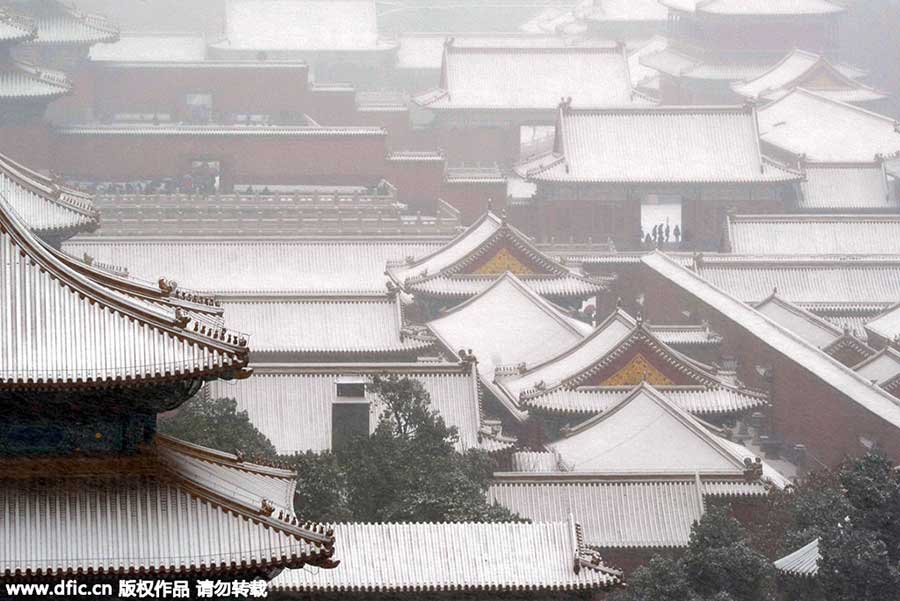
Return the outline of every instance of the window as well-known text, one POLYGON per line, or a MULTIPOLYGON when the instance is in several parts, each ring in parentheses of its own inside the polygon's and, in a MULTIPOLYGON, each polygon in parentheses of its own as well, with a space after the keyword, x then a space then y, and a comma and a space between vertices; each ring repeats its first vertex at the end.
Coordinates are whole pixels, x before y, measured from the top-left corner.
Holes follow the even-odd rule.
POLYGON ((366 395, 366 379, 358 377, 341 377, 335 383, 335 390, 336 396, 332 404, 332 448, 338 448, 349 443, 355 438, 368 436, 370 432, 370 405, 366 395))
POLYGON ((205 124, 210 122, 212 118, 213 102, 212 95, 207 93, 194 93, 186 95, 186 103, 188 111, 188 118, 191 123, 200 124, 205 124))

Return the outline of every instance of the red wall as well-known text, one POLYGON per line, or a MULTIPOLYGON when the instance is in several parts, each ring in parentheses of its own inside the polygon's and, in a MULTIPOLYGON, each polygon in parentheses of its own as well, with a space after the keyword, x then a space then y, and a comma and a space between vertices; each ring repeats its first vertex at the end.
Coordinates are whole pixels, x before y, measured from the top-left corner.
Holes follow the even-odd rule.
POLYGON ((44 170, 51 167, 50 154, 51 150, 51 138, 49 126, 42 122, 19 125, 7 125, 0 127, 0 153, 8 156, 14 160, 35 170, 44 170))
POLYGON ((213 109, 214 113, 269 114, 276 118, 283 114, 302 114, 307 103, 308 68, 304 65, 264 66, 251 64, 246 66, 197 66, 122 67, 111 65, 99 65, 95 67, 95 113, 100 119, 119 113, 171 113, 173 120, 184 120, 187 116, 186 95, 190 93, 211 93, 213 97, 213 109))
POLYGON ((437 202, 440 197, 445 168, 445 164, 443 160, 428 159, 420 160, 405 158, 396 158, 387 161, 384 177, 397 188, 399 201, 407 204, 412 212, 420 211, 424 215, 435 215, 437 208, 437 202))
POLYGON ((694 299, 659 276, 646 270, 642 275, 645 286, 645 312, 649 321, 659 323, 686 322, 683 310, 692 311, 691 320, 708 319, 712 328, 724 337, 722 348, 723 355, 731 355, 739 361, 739 375, 746 384, 764 389, 770 386, 773 394, 773 428, 789 446, 801 442, 807 447, 808 455, 827 465, 837 465, 844 457, 862 454, 867 449, 860 443, 860 437, 876 440, 891 458, 900 461, 900 431, 826 383, 799 364, 771 348, 727 317, 694 299), (773 371, 771 384, 764 382, 756 371, 755 366, 771 367, 773 371))
POLYGON ((385 135, 321 135, 275 136, 105 135, 61 134, 56 135, 53 145, 53 162, 55 170, 63 174, 97 180, 122 181, 151 177, 179 176, 188 172, 192 159, 218 160, 222 163, 223 186, 249 182, 273 184, 306 183, 360 185, 377 183, 385 174, 386 139, 385 135))
POLYGON ((493 210, 498 213, 505 208, 507 199, 506 182, 487 181, 483 182, 472 181, 468 182, 444 182, 440 193, 442 199, 460 211, 463 225, 469 225, 484 213, 490 199, 493 210))

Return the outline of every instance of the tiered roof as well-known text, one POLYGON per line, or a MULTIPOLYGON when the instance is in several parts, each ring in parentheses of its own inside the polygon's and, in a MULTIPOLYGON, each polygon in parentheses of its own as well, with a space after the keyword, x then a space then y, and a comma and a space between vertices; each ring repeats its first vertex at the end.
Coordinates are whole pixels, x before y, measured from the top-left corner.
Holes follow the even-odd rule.
POLYGON ((788 482, 747 449, 719 437, 650 385, 643 382, 612 408, 575 428, 568 437, 546 446, 552 461, 543 461, 533 454, 516 464, 521 468, 537 467, 536 471, 497 473, 490 493, 492 498, 521 515, 536 521, 552 519, 555 513, 579 511, 584 523, 586 540, 600 548, 629 547, 678 547, 687 545, 691 525, 704 514, 706 496, 725 496, 764 495, 768 485, 783 487, 788 482), (659 440, 674 441, 668 453, 659 453, 659 440))
POLYGON ((833 100, 858 103, 883 99, 885 94, 852 78, 843 70, 820 55, 795 49, 767 71, 755 78, 733 83, 732 88, 738 94, 748 99, 772 101, 780 98, 799 86, 833 100))
POLYGON ((0 504, 7 508, 5 521, 0 522, 0 575, 9 578, 85 575, 98 576, 154 575, 185 576, 228 574, 264 575, 278 568, 300 568, 306 565, 333 567, 334 533, 320 525, 298 522, 291 511, 296 476, 290 471, 255 465, 235 456, 160 436, 136 456, 100 459, 78 458, 2 460, 3 474, 0 484, 0 504))
MULTIPOLYGON (((493 451, 507 448, 515 441, 504 436, 497 426, 483 416, 476 374, 470 364, 380 363, 332 364, 254 364, 254 377, 234 384, 218 382, 210 383, 205 392, 211 396, 237 399, 239 410, 246 410, 253 424, 270 439, 280 454, 291 454, 309 451, 324 451, 332 448, 332 403, 338 401, 337 384, 344 382, 367 383, 372 377, 388 373, 419 380, 431 397, 431 406, 441 414, 448 426, 456 426, 459 436, 457 450, 477 448, 493 451)), ((380 412, 372 405, 370 424, 375 427, 380 412)))
POLYGON ((751 256, 768 255, 772 254, 789 256, 806 255, 811 256, 856 254, 861 255, 900 255, 900 214, 860 215, 807 215, 789 214, 735 215, 728 215, 725 230, 727 251, 751 256))
POLYGON ((4 7, 0 9, 0 44, 5 45, 13 45, 29 41, 33 39, 37 36, 37 26, 33 20, 10 10, 4 7))
POLYGON ((659 0, 662 4, 673 10, 691 13, 703 13, 713 15, 744 16, 782 16, 823 15, 839 13, 845 10, 841 5, 827 0, 659 0))
POLYGON ((383 272, 388 261, 426 254, 440 248, 440 242, 405 242, 390 240, 363 241, 283 239, 267 239, 263 240, 240 238, 218 240, 173 238, 92 238, 74 239, 63 244, 63 249, 74 256, 89 256, 100 262, 127 265, 130 274, 151 281, 161 272, 178 281, 190 282, 195 289, 225 295, 276 295, 295 296, 299 294, 384 294, 388 279, 383 272))
POLYGON ((0 200, 0 254, 4 255, 3 286, 9 293, 3 307, 2 338, 7 348, 2 354, 0 386, 7 389, 111 385, 242 376, 248 360, 246 340, 221 328, 211 326, 174 306, 146 301, 96 279, 91 274, 75 269, 30 232, 25 224, 6 200, 0 200))
POLYGON ((805 178, 801 185, 802 194, 798 206, 800 210, 838 213, 845 212, 900 212, 900 198, 894 193, 883 161, 878 160, 873 162, 849 163, 804 162, 802 166, 805 178))
POLYGON ((312 356, 333 358, 372 355, 386 356, 415 355, 430 347, 434 341, 409 329, 404 320, 399 294, 377 296, 277 297, 222 297, 222 303, 230 325, 252 337, 254 355, 298 359, 312 356))
POLYGON ((809 371, 812 375, 842 394, 848 400, 859 405, 888 423, 900 427, 900 406, 892 396, 880 388, 872 386, 869 381, 821 351, 805 340, 780 326, 748 305, 728 293, 704 275, 693 272, 683 267, 659 251, 641 257, 642 264, 677 287, 725 316, 762 343, 809 371))
POLYGON ((79 232, 92 230, 98 226, 99 216, 90 197, 74 190, 61 186, 54 180, 37 173, 0 154, 0 195, 27 225, 35 233, 42 237, 56 239, 65 238, 79 232))
POLYGON ((7 103, 39 100, 50 101, 68 94, 72 88, 70 81, 63 73, 0 57, 0 104, 7 103))
POLYGON ((553 152, 518 165, 516 171, 530 180, 540 182, 619 183, 749 183, 800 181, 800 175, 774 165, 760 154, 756 112, 752 106, 736 107, 659 107, 580 110, 564 105, 560 107, 553 152))
POLYGON ((374 0, 234 0, 227 5, 225 40, 212 46, 224 50, 282 52, 315 51, 357 51, 388 50, 396 48, 397 44, 379 38, 376 5, 374 0))
POLYGON ((624 46, 566 46, 522 48, 454 46, 451 38, 446 45, 438 88, 422 94, 415 99, 416 103, 434 110, 554 110, 562 97, 572 97, 576 106, 604 106, 629 104, 635 101, 624 46))
POLYGON ((717 374, 713 368, 701 364, 676 351, 655 336, 652 329, 619 310, 608 318, 589 335, 553 358, 532 366, 498 369, 495 378, 496 387, 508 396, 512 402, 526 408, 565 413, 596 413, 606 411, 623 396, 623 389, 644 382, 662 387, 674 402, 686 401, 684 410, 695 410, 703 415, 739 412, 764 405, 766 400, 763 394, 733 385, 717 374))
POLYGON ((33 17, 37 31, 37 36, 31 43, 38 45, 89 45, 114 42, 119 39, 119 29, 101 15, 84 13, 76 9, 73 5, 57 0, 28 0, 24 2, 12 0, 17 9, 33 17))
POLYGON ((800 88, 796 89, 759 110, 759 130, 761 140, 766 144, 800 159, 825 162, 857 162, 870 163, 880 156, 888 157, 900 154, 900 132, 894 119, 800 88))
POLYGON ((819 550, 819 539, 815 539, 810 543, 791 553, 775 561, 774 566, 781 572, 792 576, 813 577, 818 576, 818 564, 821 557, 819 550))
POLYGON ((621 573, 603 564, 602 558, 582 541, 582 528, 571 520, 548 523, 437 523, 337 524, 333 526, 340 545, 341 569, 327 571, 287 570, 271 582, 270 588, 276 591, 304 593, 327 592, 398 592, 421 591, 435 592, 488 590, 495 591, 568 591, 607 588, 617 583, 621 573), (407 561, 396 561, 402 555, 407 561))
POLYGON ((569 298, 583 298, 595 295, 606 289, 606 282, 589 279, 549 257, 536 248, 526 236, 504 219, 488 211, 464 232, 438 251, 409 262, 389 265, 388 272, 394 281, 406 291, 424 296, 462 299, 471 297, 485 290, 500 275, 506 272, 514 273, 526 284, 544 297, 560 299, 569 298))

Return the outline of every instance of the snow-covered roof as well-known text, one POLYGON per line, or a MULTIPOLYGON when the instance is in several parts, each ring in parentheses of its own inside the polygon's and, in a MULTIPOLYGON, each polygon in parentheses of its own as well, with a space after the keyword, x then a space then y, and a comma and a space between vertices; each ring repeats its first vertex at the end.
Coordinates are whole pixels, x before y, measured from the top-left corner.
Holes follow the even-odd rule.
POLYGON ((900 304, 895 304, 894 306, 869 321, 865 325, 865 330, 883 340, 888 341, 892 341, 896 339, 900 339, 900 304))
POLYGON ((584 45, 580 40, 568 40, 557 36, 512 32, 497 32, 475 33, 462 32, 452 33, 405 33, 400 36, 397 58, 397 68, 406 69, 441 70, 445 45, 448 39, 452 38, 455 47, 491 48, 523 48, 530 49, 548 47, 557 47, 569 45, 576 46, 584 45))
POLYGON ((656 35, 636 47, 629 49, 628 56, 629 72, 632 80, 632 84, 634 88, 642 90, 650 90, 658 93, 659 85, 659 73, 657 70, 644 65, 642 61, 643 57, 660 51, 666 48, 669 42, 664 36, 656 35))
POLYGON ((735 16, 740 15, 758 16, 815 15, 822 15, 838 13, 846 10, 841 5, 827 0, 659 0, 666 6, 672 9, 685 12, 735 16))
POLYGON ((117 124, 99 124, 70 126, 57 128, 55 133, 68 136, 138 136, 142 137, 157 136, 222 137, 312 137, 316 138, 365 137, 384 137, 388 134, 385 128, 373 126, 266 125, 193 125, 177 123, 156 125, 144 123, 121 123, 117 124))
POLYGON ((568 46, 531 48, 474 47, 459 46, 449 43, 445 48, 440 82, 437 89, 425 93, 414 99, 418 104, 437 110, 469 109, 552 110, 558 106, 561 98, 571 97, 574 105, 587 107, 624 105, 634 102, 634 97, 624 48, 615 46, 575 47, 568 46))
POLYGON ((784 300, 818 312, 829 311, 839 307, 878 312, 895 303, 900 296, 900 258, 851 255, 828 257, 786 255, 763 257, 720 255, 713 256, 704 254, 694 264, 694 271, 706 281, 730 295, 748 303, 758 304, 775 292, 784 300))
POLYGON ((214 46, 235 50, 260 51, 356 51, 377 50, 393 48, 396 44, 380 40, 378 30, 376 4, 373 0, 233 0, 227 4, 225 41, 214 46))
MULTIPOLYGON (((254 376, 238 382, 212 382, 205 391, 213 398, 231 397, 237 401, 239 410, 246 410, 252 423, 269 438, 279 453, 287 455, 309 451, 321 452, 332 448, 332 404, 340 400, 336 384, 352 376, 365 383, 375 376, 390 373, 420 381, 430 395, 431 407, 438 411, 448 425, 457 428, 459 437, 456 449, 462 451, 473 448, 497 449, 510 445, 507 439, 487 431, 482 414, 477 379, 473 370, 466 364, 390 363, 271 364, 254 364, 254 376)), ((370 412, 370 427, 375 428, 380 413, 373 403, 370 412)))
POLYGON ((827 163, 805 162, 803 168, 805 179, 801 184, 801 197, 798 204, 801 210, 838 212, 863 210, 870 211, 897 212, 900 208, 900 198, 893 192, 886 173, 884 161, 858 163, 827 163))
POLYGON ((732 253, 754 256, 772 254, 785 256, 796 255, 897 255, 900 259, 900 214, 805 215, 801 214, 781 215, 762 215, 731 215, 727 217, 725 232, 727 245, 732 253))
POLYGON ((97 227, 99 216, 91 198, 76 191, 61 186, 56 182, 21 165, 0 154, 0 195, 27 225, 34 232, 43 237, 66 237, 80 231, 88 231, 97 227))
POLYGON ((37 15, 35 21, 38 31, 37 37, 30 43, 39 45, 62 44, 82 45, 86 46, 101 43, 108 43, 116 41, 119 36, 118 28, 100 15, 83 13, 71 7, 65 6, 59 3, 60 10, 54 13, 37 15))
POLYGON ((668 9, 658 0, 593 0, 590 6, 580 10, 583 18, 590 21, 622 23, 627 22, 655 22, 664 23, 668 17, 668 9))
POLYGON ((776 100, 798 86, 826 97, 845 102, 864 102, 885 98, 885 94, 855 80, 821 55, 795 49, 767 71, 752 79, 733 83, 732 88, 738 94, 750 99, 776 100))
POLYGON ((0 66, 0 102, 8 101, 41 100, 52 100, 68 94, 72 88, 71 84, 66 75, 63 73, 18 62, 8 62, 0 66))
POLYGON ((11 44, 24 42, 33 39, 37 34, 36 23, 31 19, 23 15, 10 11, 5 8, 0 8, 0 43, 5 44, 11 44))
POLYGON ((887 157, 900 153, 900 132, 894 119, 843 102, 837 101, 801 88, 797 88, 759 110, 759 130, 762 141, 784 151, 811 161, 834 162, 872 162, 878 154, 887 157))
POLYGON ((547 446, 548 450, 557 455, 563 470, 568 472, 641 475, 692 474, 741 477, 747 469, 743 454, 739 455, 688 413, 650 385, 643 382, 616 405, 574 428, 568 436, 547 446), (657 444, 664 439, 671 452, 660 453, 657 444))
POLYGON ((193 33, 156 33, 131 32, 122 34, 119 40, 114 43, 93 46, 90 51, 90 60, 96 62, 133 63, 195 63, 207 60, 206 41, 203 36, 193 33))
POLYGON ((452 241, 436 252, 414 260, 388 266, 388 273, 397 284, 409 292, 426 296, 457 298, 467 298, 479 293, 491 285, 497 276, 507 271, 515 273, 527 284, 544 297, 552 298, 588 297, 605 289, 605 284, 598 279, 589 280, 540 251, 524 234, 505 220, 488 211, 452 241))
POLYGON ((880 384, 885 384, 897 378, 900 374, 900 352, 892 347, 887 347, 853 367, 854 371, 867 380, 873 382, 880 384))
POLYGON ((774 566, 780 571, 787 574, 796 576, 814 577, 818 575, 818 563, 821 557, 819 550, 819 540, 818 538, 797 550, 775 561, 774 566))
POLYGON ((226 294, 361 294, 384 293, 388 278, 383 274, 387 261, 425 254, 438 248, 441 243, 419 242, 273 239, 269 240, 235 239, 216 240, 108 238, 91 238, 68 240, 62 248, 74 256, 88 255, 101 262, 117 265, 127 265, 131 275, 153 282, 162 274, 181 282, 188 282, 196 290, 226 294))
POLYGON ((650 52, 643 53, 639 60, 643 66, 676 78, 706 80, 737 81, 755 78, 768 70, 772 66, 772 61, 761 58, 757 55, 739 56, 715 54, 681 44, 675 45, 670 43, 650 52))
POLYGON ((356 354, 389 354, 412 353, 430 346, 430 342, 405 335, 399 295, 387 296, 363 297, 342 296, 326 297, 253 297, 240 299, 222 298, 222 305, 226 312, 229 326, 250 336, 254 353, 270 353, 335 355, 356 354))
POLYGON ((842 330, 833 324, 807 311, 780 298, 777 294, 773 294, 767 299, 755 307, 757 311, 765 315, 776 323, 800 336, 820 349, 825 348, 840 338, 843 334, 842 330))
POLYGON ((107 458, 75 457, 17 461, 11 477, 7 468, 0 483, 0 504, 21 510, 7 512, 0 541, 0 575, 14 578, 26 572, 58 577, 80 574, 133 575, 136 571, 191 576, 240 572, 242 565, 274 569, 308 566, 332 567, 334 533, 319 524, 297 522, 293 512, 294 474, 290 471, 252 464, 236 456, 158 435, 147 451, 134 456, 117 457, 114 469, 107 458), (144 541, 140 544, 109 545, 109 541, 144 541), (196 535, 215 531, 215 536, 196 535))
POLYGON ((748 305, 720 289, 706 278, 683 267, 659 251, 643 256, 642 263, 654 272, 731 320, 764 344, 798 364, 852 402, 856 403, 895 427, 900 427, 900 406, 892 396, 801 338, 780 326, 748 305))
POLYGON ((581 527, 572 522, 561 521, 548 523, 388 523, 372 524, 354 523, 333 525, 336 541, 336 552, 342 562, 337 570, 285 570, 270 583, 270 590, 297 592, 347 592, 472 591, 539 591, 582 590, 605 588, 617 583, 619 573, 597 562, 600 558, 583 545, 581 527))
POLYGON ((801 176, 776 166, 760 154, 755 108, 751 107, 652 107, 579 110, 563 106, 559 111, 554 152, 518 165, 515 171, 533 181, 615 183, 619 182, 644 183, 774 182, 799 180, 801 176))

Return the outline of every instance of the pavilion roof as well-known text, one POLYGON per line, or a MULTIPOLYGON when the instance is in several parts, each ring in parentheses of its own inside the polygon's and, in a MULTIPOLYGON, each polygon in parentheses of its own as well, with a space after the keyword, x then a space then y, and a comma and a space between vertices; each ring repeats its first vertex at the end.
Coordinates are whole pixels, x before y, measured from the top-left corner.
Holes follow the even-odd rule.
POLYGON ((727 217, 725 228, 726 244, 730 252, 751 256, 772 255, 820 257, 830 255, 900 255, 900 214, 831 214, 827 215, 807 214, 773 214, 739 215, 732 214, 727 217))
POLYGON ((379 38, 376 4, 373 0, 236 0, 227 4, 225 40, 213 45, 223 49, 253 51, 359 51, 388 50, 396 48, 397 44, 379 38))
MULTIPOLYGON (((592 330, 591 326, 567 315, 540 296, 512 273, 508 272, 498 278, 486 289, 427 324, 444 346, 454 352, 469 349, 479 361, 479 373, 484 384, 493 390, 494 370, 498 365, 523 363, 530 364, 539 363, 552 357, 578 342, 592 330)), ((501 393, 497 396, 502 400, 507 397, 501 393)), ((510 405, 512 411, 516 411, 515 405, 510 405)))
POLYGON ((704 13, 714 15, 737 16, 786 16, 824 15, 842 12, 846 9, 839 4, 828 0, 659 0, 663 5, 675 10, 692 13, 704 13))
POLYGON ((862 102, 883 99, 887 95, 848 76, 847 72, 820 55, 796 49, 765 72, 754 78, 732 84, 732 89, 740 95, 752 100, 776 100, 797 87, 802 87, 826 97, 845 102, 862 102))
POLYGON ((890 424, 900 428, 900 406, 890 394, 875 386, 858 374, 840 363, 800 337, 780 326, 748 305, 723 290, 707 277, 684 268, 659 251, 642 257, 642 263, 654 272, 685 292, 706 304, 741 327, 751 335, 789 360, 801 365, 814 376, 841 393, 846 399, 861 406, 890 424))
POLYGON ((0 103, 7 102, 18 102, 40 100, 50 101, 68 94, 72 88, 71 84, 66 75, 60 72, 33 66, 22 62, 8 61, 0 64, 0 103))
POLYGON ((817 211, 828 211, 832 213, 863 211, 898 212, 900 208, 900 199, 892 191, 884 161, 879 160, 874 162, 852 163, 838 163, 804 162, 802 167, 806 179, 800 184, 802 193, 798 208, 802 210, 817 211))
POLYGON ((33 7, 25 6, 22 10, 34 18, 37 29, 37 36, 31 43, 38 45, 59 45, 63 44, 80 45, 89 45, 116 42, 119 38, 119 29, 102 15, 85 13, 62 1, 49 1, 51 2, 33 3, 33 7))
POLYGON ((819 540, 818 538, 797 550, 779 559, 774 562, 775 567, 781 572, 794 576, 814 577, 818 575, 818 564, 821 557, 819 550, 819 540))
POLYGON ((502 522, 498 523, 421 523, 333 524, 341 561, 340 570, 317 571, 288 569, 270 583, 270 589, 283 592, 338 592, 481 591, 534 591, 585 590, 606 588, 617 584, 621 573, 605 565, 599 555, 588 547, 582 539, 582 528, 571 520, 543 523, 502 522))
POLYGON ((26 16, 5 8, 0 8, 0 44, 15 44, 32 40, 37 34, 37 28, 35 22, 26 16))
POLYGON ((146 280, 152 280, 161 271, 177 281, 190 282, 194 289, 222 295, 277 295, 296 296, 300 294, 328 295, 343 294, 357 295, 384 294, 389 277, 384 275, 386 262, 428 253, 439 248, 440 243, 427 240, 412 242, 392 240, 361 240, 276 238, 268 239, 236 238, 209 239, 109 237, 72 239, 63 244, 63 249, 76 256, 89 255, 98 261, 127 265, 131 274, 146 280), (227 277, 223 277, 222 265, 228 265, 227 277))
POLYGON ((800 158, 812 161, 829 162, 861 162, 870 163, 880 156, 891 157, 900 154, 900 132, 894 119, 822 95, 802 88, 797 88, 758 110, 760 138, 764 143, 800 158))
POLYGON ((604 282, 588 279, 543 253, 521 232, 502 218, 488 211, 467 229, 439 250, 408 262, 388 264, 388 273, 397 284, 409 292, 427 296, 469 298, 489 287, 496 277, 507 271, 515 272, 521 280, 543 296, 552 298, 583 297, 594 295, 606 288, 604 282))
MULTIPOLYGON (((338 401, 337 384, 349 381, 367 383, 374 377, 388 373, 419 380, 430 395, 431 407, 443 417, 448 426, 456 427, 459 435, 456 447, 459 451, 480 448, 490 451, 508 448, 514 441, 493 428, 483 414, 477 376, 470 364, 415 363, 272 364, 254 363, 254 377, 236 383, 214 382, 208 385, 205 393, 215 398, 224 397, 236 399, 239 410, 246 410, 252 423, 271 440, 280 454, 287 455, 309 451, 321 452, 332 449, 332 403, 338 401)), ((371 425, 376 426, 380 412, 374 404, 372 410, 376 414, 371 425)), ((370 402, 376 401, 367 393, 370 402)))
POLYGON ((563 105, 560 109, 556 129, 554 150, 547 155, 526 161, 516 168, 517 173, 537 182, 613 183, 751 183, 800 181, 801 176, 776 165, 761 155, 755 107, 720 107, 716 106, 621 108, 580 110, 563 105))
POLYGON ((34 233, 43 237, 64 238, 79 232, 95 229, 99 221, 99 215, 90 197, 74 190, 61 186, 54 180, 37 173, 0 154, 0 195, 34 233))
POLYGON ((362 296, 246 297, 222 297, 222 304, 228 317, 228 322, 237 329, 250 335, 253 341, 253 353, 301 355, 383 355, 421 352, 431 346, 434 341, 421 337, 406 328, 399 294, 375 296, 362 296))
POLYGON ((0 387, 8 389, 70 388, 242 376, 248 361, 246 340, 223 329, 208 325, 169 301, 160 302, 123 289, 126 284, 105 282, 90 268, 79 269, 35 236, 6 200, 0 198, 0 254, 6 267, 0 275, 2 285, 8 292, 2 311, 1 339, 9 346, 0 359, 0 387))
POLYGON ((499 110, 555 110, 562 97, 573 97, 574 105, 588 107, 630 104, 635 101, 624 47, 608 46, 507 47, 493 46, 479 48, 453 45, 451 38, 445 47, 440 81, 437 88, 416 97, 416 103, 434 110, 472 109, 499 110))
POLYGON ((78 575, 109 576, 145 574, 165 575, 230 574, 307 566, 333 567, 334 535, 322 525, 298 522, 292 511, 295 473, 245 462, 242 458, 161 436, 135 456, 108 458, 81 457, 4 460, 0 502, 11 510, 0 526, 0 574, 11 578, 78 575), (196 536, 198 532, 216 536, 196 536))
POLYGON ((508 396, 512 402, 552 412, 598 412, 607 410, 613 400, 622 398, 622 386, 637 384, 628 380, 638 378, 664 387, 678 396, 676 402, 684 402, 688 411, 692 407, 703 413, 727 413, 765 404, 765 395, 736 386, 717 374, 713 368, 703 365, 673 349, 655 336, 653 327, 637 321, 619 309, 584 338, 558 355, 537 365, 497 370, 495 386, 508 396), (610 372, 602 383, 592 383, 600 373, 610 372), (624 366, 618 365, 624 358, 630 361, 624 366), (636 369, 637 373, 629 375, 629 369, 636 369), (658 366, 663 366, 667 375, 660 371, 658 366), (678 372, 677 381, 670 379, 678 372), (632 357, 634 349, 638 354, 632 357))

